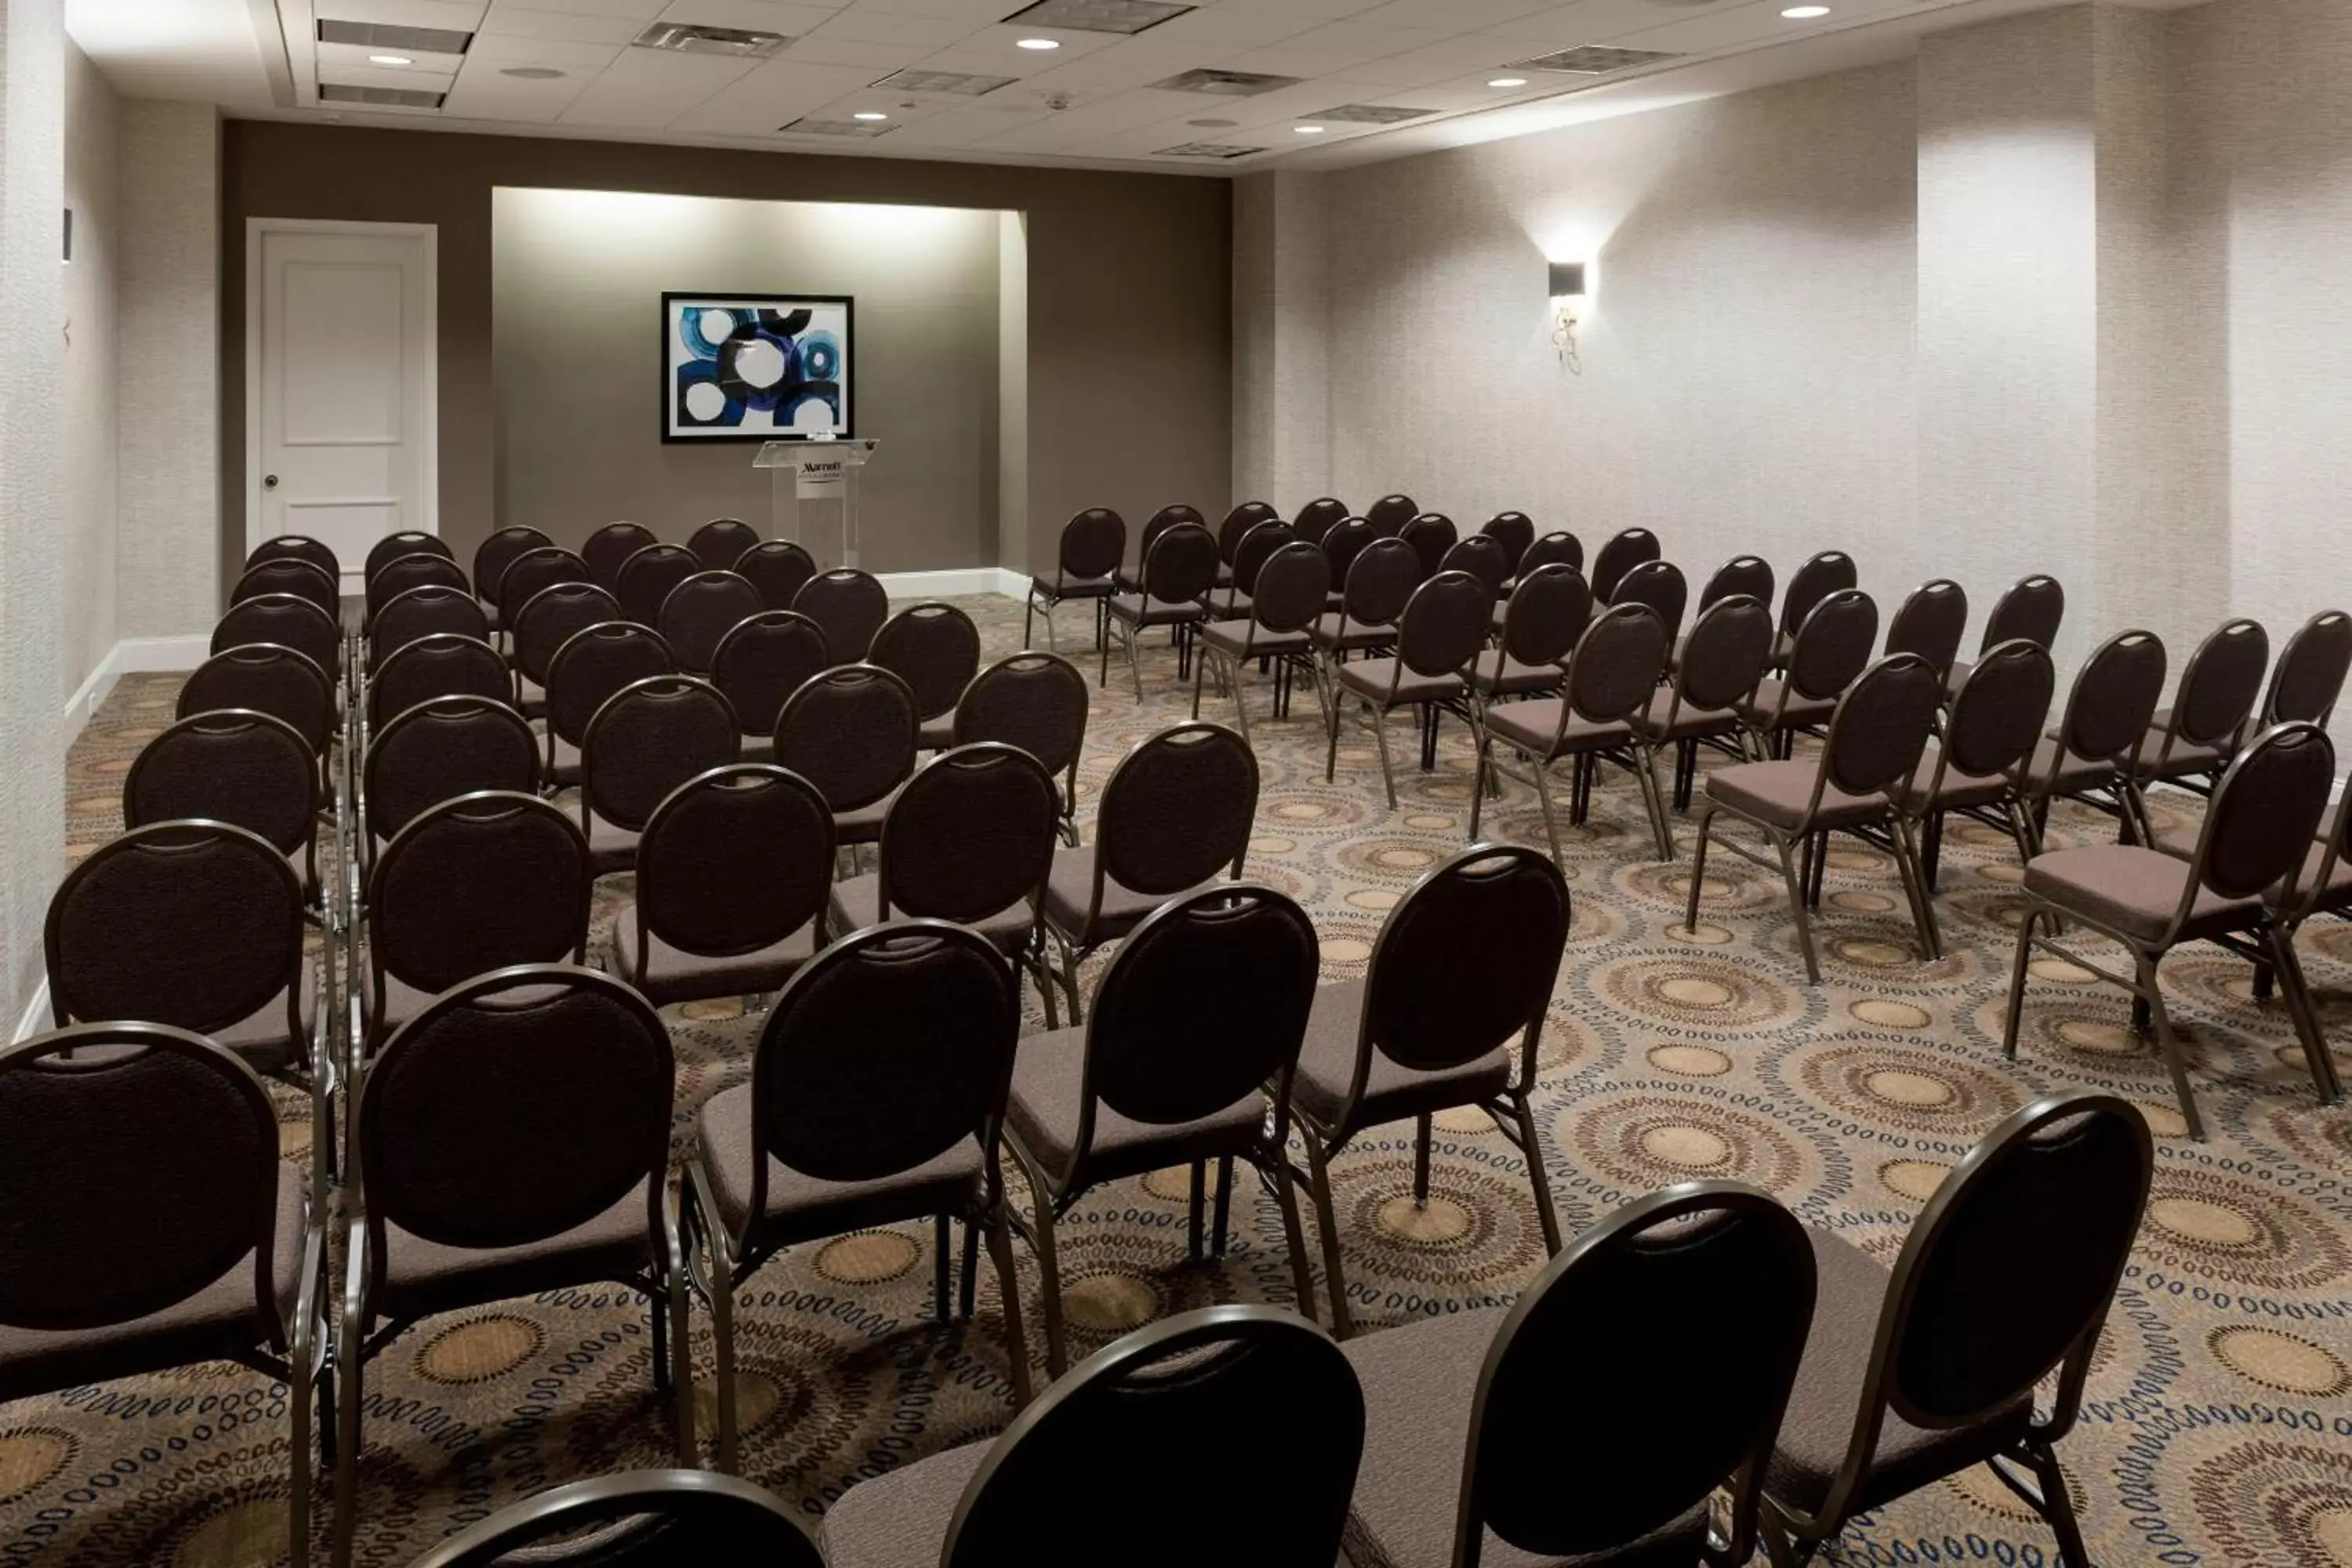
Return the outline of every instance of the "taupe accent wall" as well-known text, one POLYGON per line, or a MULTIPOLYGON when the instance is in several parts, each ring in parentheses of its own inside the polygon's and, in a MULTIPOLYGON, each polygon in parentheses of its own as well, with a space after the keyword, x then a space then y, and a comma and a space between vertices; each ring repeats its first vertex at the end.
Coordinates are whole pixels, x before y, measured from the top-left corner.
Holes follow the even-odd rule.
MULTIPOLYGON (((1217 179, 880 160, 240 121, 226 127, 222 283, 223 555, 241 547, 244 500, 244 220, 252 216, 432 223, 438 226, 439 489, 442 533, 463 558, 497 522, 498 409, 492 348, 492 190, 501 186, 643 192, 772 200, 854 201, 1022 211, 1028 234, 1028 556, 1033 566, 1049 563, 1060 520, 1088 505, 1109 504, 1136 518, 1180 498, 1212 510, 1226 505, 1230 476, 1229 186, 1217 179)), ((944 568, 993 564, 988 559, 909 560, 907 564, 944 568)), ((654 338, 647 336, 637 363, 651 365, 654 338)))

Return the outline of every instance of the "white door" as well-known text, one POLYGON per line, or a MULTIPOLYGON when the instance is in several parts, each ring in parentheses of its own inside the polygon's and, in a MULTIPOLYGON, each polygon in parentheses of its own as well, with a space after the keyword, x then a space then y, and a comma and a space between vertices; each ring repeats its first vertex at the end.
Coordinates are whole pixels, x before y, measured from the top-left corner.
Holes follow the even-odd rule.
POLYGON ((357 595, 366 551, 384 534, 406 529, 437 532, 433 442, 435 411, 434 231, 419 226, 301 223, 256 219, 249 231, 247 549, 278 533, 310 534, 332 548, 343 566, 343 591, 357 595))

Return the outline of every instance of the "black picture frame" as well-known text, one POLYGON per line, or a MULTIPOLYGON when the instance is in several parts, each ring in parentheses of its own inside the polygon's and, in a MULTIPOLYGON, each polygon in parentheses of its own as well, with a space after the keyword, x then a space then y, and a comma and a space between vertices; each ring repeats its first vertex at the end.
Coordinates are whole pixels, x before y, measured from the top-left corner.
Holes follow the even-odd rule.
MULTIPOLYGON (((665 290, 660 297, 658 425, 664 445, 765 443, 772 440, 815 440, 855 437, 855 296, 847 295, 722 290, 665 290), (741 400, 730 395, 724 411, 735 418, 699 422, 682 418, 688 380, 681 378, 688 364, 704 358, 683 336, 684 310, 694 308, 757 313, 768 330, 756 334, 772 339, 803 310, 813 319, 782 333, 799 348, 812 333, 822 333, 830 341, 835 361, 832 375, 803 378, 796 386, 833 385, 835 421, 830 431, 821 432, 740 423, 761 409, 741 407, 741 400), (837 326, 824 316, 837 311, 837 326)), ((725 363, 723 348, 708 358, 715 373, 702 379, 725 385, 715 367, 725 363)))

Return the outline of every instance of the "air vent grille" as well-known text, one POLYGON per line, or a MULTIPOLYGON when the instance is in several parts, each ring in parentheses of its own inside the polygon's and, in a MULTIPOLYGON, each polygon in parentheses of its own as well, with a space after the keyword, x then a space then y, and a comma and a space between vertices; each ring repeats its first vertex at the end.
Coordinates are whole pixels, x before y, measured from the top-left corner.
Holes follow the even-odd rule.
POLYGON ((1510 69, 1534 69, 1587 75, 1606 74, 1682 57, 1677 53, 1587 45, 1514 63, 1510 69))
POLYGON ((793 41, 788 36, 772 32, 676 23, 656 23, 633 40, 635 47, 663 51, 762 59, 776 55, 793 41))
POLYGON ((876 81, 873 86, 909 92, 978 97, 1012 84, 1017 78, 908 68, 897 71, 876 81))
POLYGON ((1303 78, 1211 68, 1192 69, 1149 85, 1154 89, 1185 91, 1223 96, 1254 96, 1297 85, 1303 78))
POLYGON ((1170 0, 1042 0, 1003 19, 1004 23, 1030 26, 1129 35, 1137 34, 1193 9, 1192 5, 1173 3, 1170 0))
POLYGON ((1365 104, 1347 104, 1327 110, 1307 117, 1310 121, 1381 125, 1391 125, 1424 117, 1436 111, 1430 110, 1365 104))
POLYGON ((1225 160, 1245 156, 1265 150, 1249 146, 1202 142, 1192 142, 1157 150, 1154 155, 1194 159, 1225 160))
POLYGON ((439 92, 417 89, 352 86, 334 83, 321 83, 318 89, 320 101, 381 107, 397 107, 429 110, 441 109, 446 94, 439 92))
POLYGON ((351 45, 402 52, 463 55, 474 35, 459 30, 320 18, 317 24, 317 41, 326 44, 351 45))
POLYGON ((892 127, 887 124, 848 121, 803 118, 778 128, 779 133, 841 138, 872 138, 886 134, 892 127))

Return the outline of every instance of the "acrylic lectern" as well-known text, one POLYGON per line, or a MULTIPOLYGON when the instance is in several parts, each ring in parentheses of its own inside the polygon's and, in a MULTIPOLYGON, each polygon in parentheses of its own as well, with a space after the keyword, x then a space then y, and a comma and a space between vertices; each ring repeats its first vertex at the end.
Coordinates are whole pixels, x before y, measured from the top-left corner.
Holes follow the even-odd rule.
POLYGON ((772 473, 772 537, 796 542, 808 550, 819 571, 860 565, 857 493, 861 470, 871 459, 879 440, 868 438, 830 439, 772 440, 761 445, 752 466, 772 473), (832 512, 838 509, 837 527, 829 527, 832 512))

